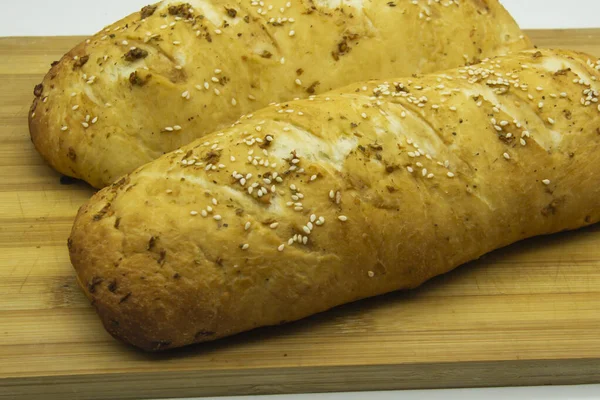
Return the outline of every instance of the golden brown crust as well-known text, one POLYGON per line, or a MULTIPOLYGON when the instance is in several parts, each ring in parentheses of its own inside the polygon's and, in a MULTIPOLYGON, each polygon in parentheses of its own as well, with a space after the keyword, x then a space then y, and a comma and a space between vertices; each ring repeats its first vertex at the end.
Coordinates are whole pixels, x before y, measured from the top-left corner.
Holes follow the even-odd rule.
POLYGON ((324 92, 356 81, 389 76, 403 76, 457 66, 480 58, 528 48, 530 44, 511 17, 496 0, 484 2, 471 0, 449 6, 443 2, 413 4, 411 0, 381 1, 352 1, 341 7, 336 0, 292 0, 270 0, 273 8, 250 5, 250 1, 190 0, 189 4, 169 1, 147 7, 110 26, 73 49, 48 73, 38 90, 30 115, 31 137, 37 149, 52 167, 64 174, 83 179, 97 187, 103 187, 139 166, 232 122, 241 115, 263 107, 273 101, 284 101, 324 92))
POLYGON ((488 252, 527 237, 581 227, 600 221, 600 113, 598 102, 600 63, 588 62, 588 56, 566 51, 542 50, 494 59, 479 65, 394 82, 372 81, 304 100, 275 104, 144 166, 112 186, 100 191, 78 214, 70 241, 71 259, 86 293, 93 301, 108 330, 116 337, 147 350, 165 349, 219 338, 257 327, 295 320, 355 300, 413 286, 488 252))

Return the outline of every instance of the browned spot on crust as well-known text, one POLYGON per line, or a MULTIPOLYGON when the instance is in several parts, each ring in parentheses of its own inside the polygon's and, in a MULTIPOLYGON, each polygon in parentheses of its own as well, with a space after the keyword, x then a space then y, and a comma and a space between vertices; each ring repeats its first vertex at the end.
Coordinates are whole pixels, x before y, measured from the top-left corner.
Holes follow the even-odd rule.
POLYGON ((229 8, 225 7, 226 12, 229 17, 234 18, 237 16, 237 11, 235 9, 231 8, 229 8))
POLYGON ((320 82, 318 81, 314 81, 306 90, 306 92, 310 94, 314 94, 316 89, 319 86, 320 82))
POLYGON ((87 287, 88 291, 92 294, 96 292, 96 287, 103 282, 103 279, 99 277, 95 276, 97 277, 94 277, 88 282, 87 287))
POLYGON ((75 150, 71 147, 70 146, 68 150, 67 157, 72 161, 76 161, 77 156, 75 150))
POLYGON ((81 68, 84 65, 88 62, 89 58, 88 54, 84 56, 80 57, 76 60, 75 61, 73 65, 73 69, 81 68))
POLYGON ((143 86, 151 79, 152 75, 150 74, 146 75, 144 78, 140 77, 137 71, 135 71, 130 74, 129 79, 129 80, 132 85, 139 86, 143 86))
POLYGON ((203 161, 204 161, 208 164, 214 164, 219 162, 221 155, 221 151, 210 151, 204 156, 203 161))
POLYGON ((152 236, 149 241, 147 248, 149 251, 153 249, 156 243, 157 239, 156 237, 152 236))
POLYGON ((36 97, 40 97, 42 95, 44 88, 43 84, 40 83, 34 87, 34 94, 36 97))
POLYGON ((104 205, 104 206, 98 213, 94 215, 93 219, 94 221, 98 221, 102 219, 108 212, 110 209, 111 203, 108 203, 104 205))
POLYGON ((193 10, 192 6, 188 3, 184 3, 182 4, 171 6, 169 6, 168 10, 170 15, 172 15, 187 19, 193 18, 193 10))
POLYGON ((489 12, 490 10, 489 3, 488 5, 487 0, 474 0, 475 5, 486 12, 489 12))
POLYGON ((541 212, 543 216, 547 217, 547 216, 551 215, 555 215, 558 211, 559 207, 563 204, 565 200, 564 198, 559 198, 561 199, 555 199, 547 206, 543 208, 541 212))
POLYGON ((155 5, 149 5, 144 7, 143 7, 140 12, 141 19, 144 19, 149 17, 153 15, 155 12, 157 8, 157 6, 155 5))
POLYGON ((129 50, 124 56, 125 60, 131 62, 136 61, 136 60, 145 58, 148 56, 148 52, 145 50, 136 47, 136 48, 129 50))
POLYGON ((167 250, 161 250, 159 254, 159 259, 157 260, 159 265, 164 265, 166 257, 167 252, 165 251, 167 250))
POLYGON ((119 300, 119 304, 121 304, 128 300, 132 294, 130 291, 129 293, 128 293, 119 300))

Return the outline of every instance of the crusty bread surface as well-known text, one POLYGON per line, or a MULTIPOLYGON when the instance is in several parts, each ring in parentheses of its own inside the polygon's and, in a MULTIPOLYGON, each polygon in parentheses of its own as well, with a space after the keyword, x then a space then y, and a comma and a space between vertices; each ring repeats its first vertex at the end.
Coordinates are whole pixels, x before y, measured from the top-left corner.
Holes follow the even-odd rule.
POLYGON ((275 101, 286 101, 328 91, 355 81, 430 72, 475 62, 481 58, 529 48, 530 44, 506 10, 495 0, 432 1, 384 0, 269 0, 261 3, 248 0, 190 0, 186 3, 167 1, 149 6, 110 26, 74 48, 55 64, 35 91, 36 96, 30 114, 30 132, 34 145, 51 166, 63 174, 82 179, 99 188, 114 182, 120 176, 166 153, 233 122, 241 115, 257 110, 275 101))
POLYGON ((107 330, 118 338, 147 350, 165 349, 216 339, 258 327, 296 320, 351 301, 415 286, 495 249, 532 236, 579 228, 600 221, 600 113, 597 101, 600 65, 583 54, 566 51, 533 50, 467 67, 424 76, 356 84, 305 100, 278 103, 241 118, 235 125, 209 135, 140 168, 99 193, 79 211, 69 242, 71 259, 84 290, 94 304, 107 330))

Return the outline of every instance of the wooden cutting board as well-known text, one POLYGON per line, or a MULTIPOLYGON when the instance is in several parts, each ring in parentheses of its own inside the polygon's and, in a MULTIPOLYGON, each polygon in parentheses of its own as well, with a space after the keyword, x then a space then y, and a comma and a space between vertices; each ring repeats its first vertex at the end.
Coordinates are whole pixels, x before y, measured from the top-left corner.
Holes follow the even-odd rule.
MULTIPOLYGON (((278 328, 262 329, 237 337, 157 355, 145 354, 111 339, 76 284, 65 244, 77 209, 94 191, 82 183, 61 184, 60 176, 44 165, 30 143, 26 121, 34 85, 39 83, 51 64, 82 38, 64 38, 0 38, 0 266, 0 398, 107 399, 390 389, 594 383, 600 381, 600 226, 527 241, 496 252, 410 292, 397 293, 342 307, 309 319, 278 328)), ((530 32, 538 46, 573 48, 600 56, 600 30, 530 32)))

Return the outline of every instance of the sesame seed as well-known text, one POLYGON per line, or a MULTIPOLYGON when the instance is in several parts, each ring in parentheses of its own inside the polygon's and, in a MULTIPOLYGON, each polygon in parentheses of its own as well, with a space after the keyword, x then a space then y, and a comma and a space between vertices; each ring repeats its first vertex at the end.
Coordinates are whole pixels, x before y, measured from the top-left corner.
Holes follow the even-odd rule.
POLYGON ((196 211, 190 211, 190 215, 195 216, 199 215, 198 214, 198 212, 196 211))
POLYGON ((207 217, 208 215, 208 214, 206 210, 202 210, 201 213, 202 217, 207 217))
POLYGON ((549 117, 548 120, 549 123, 551 124, 555 124, 555 120, 549 117))
POLYGON ((549 179, 545 179, 542 181, 544 185, 550 185, 551 181, 549 179))
POLYGON ((455 176, 455 174, 451 172, 447 172, 447 176, 450 178, 456 177, 455 176))
POLYGON ((219 35, 223 32, 219 29, 216 29, 214 32, 218 35, 219 35))
POLYGON ((242 251, 243 249, 244 251, 249 249, 249 244, 245 243, 247 244, 243 244, 241 247, 242 251))
POLYGON ((307 226, 303 226, 303 230, 306 234, 310 234, 311 232, 311 231, 307 226))
POLYGON ((77 111, 75 110, 79 109, 79 105, 74 105, 72 108, 73 111, 77 111))
POLYGON ((87 129, 89 126, 90 125, 86 122, 82 122, 82 126, 87 129))
POLYGON ((371 279, 372 278, 375 276, 375 273, 372 271, 368 271, 368 275, 371 279))
POLYGON ((295 31, 293 30, 292 29, 289 33, 289 36, 292 37, 295 35, 295 31))
POLYGON ((338 219, 343 222, 346 222, 348 219, 348 217, 344 215, 340 215, 342 216, 338 216, 338 219))
POLYGON ((505 152, 503 155, 503 156, 506 160, 510 160, 511 158, 511 156, 507 153, 505 152))
POLYGON ((220 215, 216 215, 212 218, 217 221, 221 221, 222 220, 222 216, 220 215))
POLYGON ((66 126, 62 126, 61 129, 61 131, 67 131, 68 129, 68 127, 66 126))
POLYGON ((285 246, 285 244, 281 244, 278 248, 278 251, 281 252, 284 250, 285 246))

